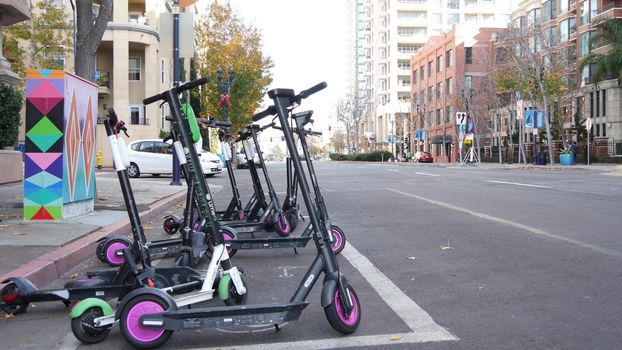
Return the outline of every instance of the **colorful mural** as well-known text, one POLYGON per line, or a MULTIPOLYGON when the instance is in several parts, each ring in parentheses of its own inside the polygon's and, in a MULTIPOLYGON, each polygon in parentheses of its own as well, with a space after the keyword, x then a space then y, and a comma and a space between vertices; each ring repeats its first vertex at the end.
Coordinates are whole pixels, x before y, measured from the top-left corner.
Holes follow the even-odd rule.
POLYGON ((27 71, 26 90, 25 154, 24 159, 25 172, 24 189, 24 220, 54 220, 63 218, 63 206, 69 203, 94 198, 94 192, 95 119, 97 104, 97 87, 64 71, 39 69, 27 71))

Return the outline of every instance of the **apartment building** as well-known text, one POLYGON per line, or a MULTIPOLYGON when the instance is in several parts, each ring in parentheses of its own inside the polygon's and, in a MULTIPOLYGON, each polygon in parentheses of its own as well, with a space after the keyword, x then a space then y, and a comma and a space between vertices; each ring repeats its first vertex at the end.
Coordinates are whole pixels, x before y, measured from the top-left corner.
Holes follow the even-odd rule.
POLYGON ((407 124, 409 150, 426 151, 432 153, 435 162, 455 162, 459 159, 460 145, 459 133, 456 123, 456 112, 468 112, 475 125, 481 128, 486 121, 487 111, 481 108, 483 100, 488 98, 484 92, 489 79, 494 59, 494 42, 506 28, 476 28, 466 24, 455 24, 451 31, 441 35, 432 37, 410 60, 412 105, 412 116, 407 124))
MULTIPOLYGON (((171 87, 173 82, 173 55, 171 10, 164 0, 113 0, 112 16, 103 37, 96 55, 96 69, 94 81, 99 87, 98 98, 98 123, 96 133, 96 151, 102 151, 104 166, 112 166, 112 160, 103 123, 108 108, 114 108, 120 119, 125 121, 131 137, 125 142, 148 138, 158 138, 160 130, 169 128, 168 122, 164 118, 168 111, 155 103, 145 107, 141 100, 171 87)), ((73 52, 65 57, 58 57, 66 71, 74 71, 73 52)), ((55 0, 54 5, 63 8, 68 18, 72 18, 73 14, 69 0, 55 0)), ((182 33, 191 31, 191 21, 181 21, 182 33)), ((93 13, 98 14, 100 0, 93 0, 93 13)), ((190 62, 185 58, 183 70, 189 75, 190 62)), ((192 40, 190 36, 181 36, 182 47, 185 40, 192 40)), ((196 11, 195 6, 188 6, 185 11, 196 11)))
POLYGON ((370 148, 392 150, 398 153, 402 152, 411 112, 411 92, 410 57, 423 47, 431 36, 437 36, 449 30, 454 24, 463 23, 475 28, 504 26, 510 21, 513 6, 517 1, 499 0, 351 0, 355 2, 352 7, 356 14, 352 28, 356 33, 356 54, 352 63, 355 68, 356 93, 368 102, 368 114, 361 126, 362 134, 368 139, 360 144, 370 144, 370 148))
POLYGON ((591 131, 595 147, 593 154, 598 158, 608 155, 622 154, 622 99, 621 90, 618 86, 618 77, 614 75, 604 76, 603 81, 596 83, 593 78, 593 67, 589 66, 579 69, 579 62, 590 53, 605 53, 611 47, 590 43, 590 39, 598 30, 596 20, 613 17, 622 19, 622 4, 619 0, 526 0, 521 2, 512 15, 514 29, 523 33, 537 33, 548 32, 551 39, 548 43, 565 62, 570 69, 568 86, 570 93, 559 108, 564 124, 566 138, 576 141, 585 141, 573 134, 572 128, 577 124, 584 123, 586 118, 591 118, 593 123, 591 131))

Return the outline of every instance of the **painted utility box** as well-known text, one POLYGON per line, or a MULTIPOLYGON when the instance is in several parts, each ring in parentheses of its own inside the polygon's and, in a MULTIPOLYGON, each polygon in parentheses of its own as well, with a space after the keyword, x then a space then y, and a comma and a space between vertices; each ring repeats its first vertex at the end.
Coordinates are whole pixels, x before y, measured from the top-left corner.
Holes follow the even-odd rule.
POLYGON ((90 212, 94 207, 95 174, 95 137, 98 90, 97 86, 79 77, 63 71, 39 69, 40 70, 28 70, 26 78, 26 107, 24 171, 24 220, 57 220, 90 212))

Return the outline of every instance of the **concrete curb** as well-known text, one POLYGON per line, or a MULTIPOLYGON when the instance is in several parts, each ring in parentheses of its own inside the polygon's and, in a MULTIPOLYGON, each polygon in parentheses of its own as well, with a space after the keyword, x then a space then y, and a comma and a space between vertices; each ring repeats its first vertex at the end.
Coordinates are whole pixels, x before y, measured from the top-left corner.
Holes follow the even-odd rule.
MULTIPOLYGON (((18 268, 8 272, 0 277, 0 282, 8 278, 20 276, 28 278, 31 282, 38 286, 44 285, 59 277, 88 258, 94 256, 97 242, 100 238, 115 235, 120 235, 127 236, 131 229, 129 218, 124 218, 110 225, 103 227, 52 251, 18 268)), ((155 202, 146 210, 140 213, 141 222, 147 222, 160 215, 169 208, 178 203, 184 201, 187 192, 183 190, 180 192, 155 202)))

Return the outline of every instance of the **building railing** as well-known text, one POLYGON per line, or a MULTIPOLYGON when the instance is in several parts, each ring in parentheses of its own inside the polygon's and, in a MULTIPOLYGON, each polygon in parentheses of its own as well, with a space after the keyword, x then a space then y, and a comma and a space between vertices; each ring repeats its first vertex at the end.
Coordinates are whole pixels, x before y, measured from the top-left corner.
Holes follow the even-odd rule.
POLYGON ((622 1, 616 0, 605 5, 598 9, 597 10, 597 14, 600 14, 609 10, 616 8, 622 8, 622 1))

